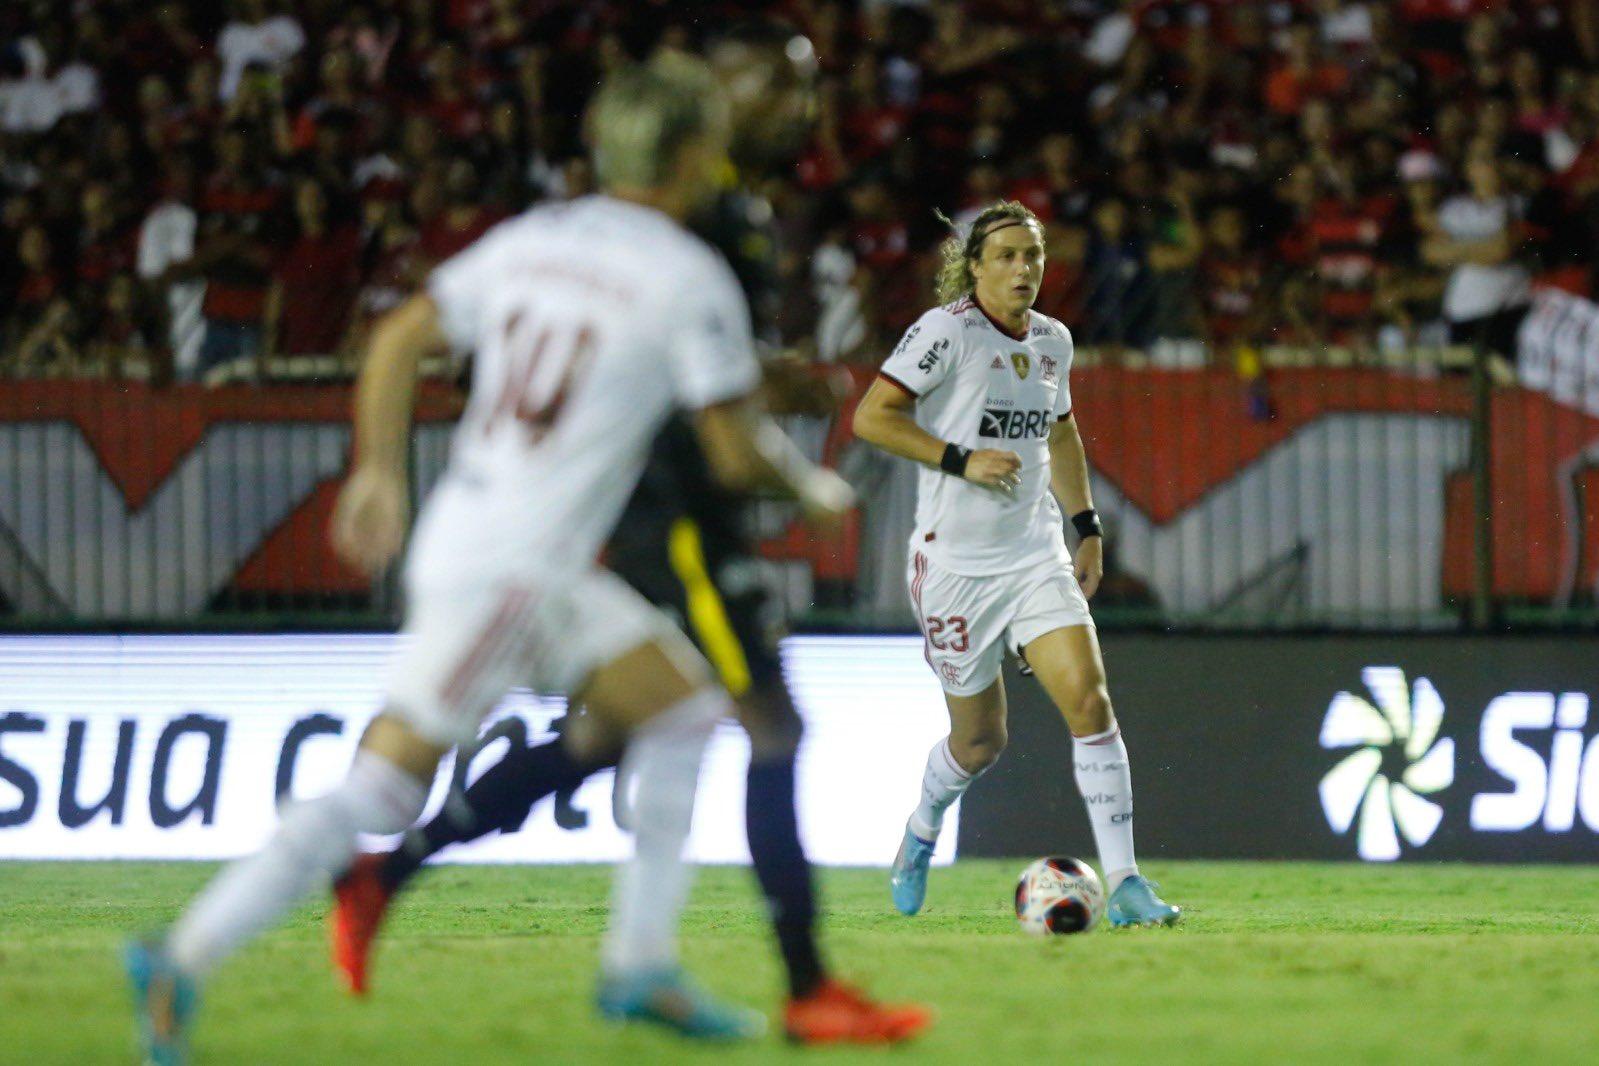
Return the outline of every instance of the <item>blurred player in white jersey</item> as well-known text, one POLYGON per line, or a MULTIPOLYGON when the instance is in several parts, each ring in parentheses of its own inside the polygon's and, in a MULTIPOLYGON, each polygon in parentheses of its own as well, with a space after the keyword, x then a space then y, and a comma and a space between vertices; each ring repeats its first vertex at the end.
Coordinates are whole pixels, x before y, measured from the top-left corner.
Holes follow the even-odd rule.
POLYGON ((597 162, 609 194, 531 211, 500 226, 434 272, 426 289, 379 323, 356 394, 356 462, 334 515, 333 539, 345 558, 375 573, 398 552, 404 536, 409 415, 418 362, 445 348, 476 353, 470 399, 454 442, 449 469, 422 512, 407 558, 405 645, 389 680, 386 706, 365 733, 346 782, 327 796, 287 809, 267 847, 219 875, 161 940, 131 946, 128 959, 151 1059, 178 1062, 199 982, 215 965, 350 863, 359 833, 397 834, 420 816, 439 760, 452 746, 474 739, 481 719, 514 683, 569 693, 603 728, 629 738, 625 765, 634 780, 635 857, 618 872, 598 1005, 610 1017, 656 1020, 694 1036, 734 1039, 760 1031, 759 1015, 716 1002, 685 979, 676 960, 675 927, 690 881, 683 857, 703 743, 731 705, 702 658, 667 619, 594 561, 640 475, 652 438, 675 409, 691 409, 710 467, 728 485, 787 491, 816 519, 835 522, 854 501, 846 483, 805 461, 749 398, 759 382, 746 301, 726 263, 678 222, 713 194, 726 161, 726 106, 703 63, 671 55, 612 77, 591 114, 597 162))
POLYGON ((1089 815, 1110 895, 1109 918, 1116 925, 1170 924, 1180 916, 1139 873, 1134 854, 1131 782, 1127 753, 1110 703, 1102 658, 1088 604, 1103 574, 1102 531, 1091 497, 1086 461, 1068 390, 1073 341, 1062 323, 1031 310, 1045 269, 1042 227, 1022 204, 1002 201, 979 213, 969 230, 946 243, 938 294, 944 305, 927 312, 905 333, 856 411, 853 430, 861 439, 922 465, 908 579, 928 658, 946 693, 952 732, 929 752, 920 802, 911 816, 891 876, 892 901, 903 914, 916 914, 924 904, 929 864, 945 810, 998 758, 1006 743, 1006 698, 1000 669, 1007 649, 1020 654, 1065 718, 1073 737, 1075 776, 1089 815), (1068 553, 1059 499, 1080 540, 1075 559, 1068 553))

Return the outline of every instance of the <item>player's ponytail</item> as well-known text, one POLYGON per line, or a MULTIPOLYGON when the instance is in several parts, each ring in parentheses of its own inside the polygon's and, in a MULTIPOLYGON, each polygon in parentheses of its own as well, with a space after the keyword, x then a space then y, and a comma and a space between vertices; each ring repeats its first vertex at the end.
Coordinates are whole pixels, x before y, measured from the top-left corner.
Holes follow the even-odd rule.
POLYGON ((1040 225, 1036 215, 1021 202, 1009 200, 997 202, 984 209, 964 231, 940 211, 934 210, 937 216, 952 232, 940 245, 940 265, 936 282, 936 294, 939 304, 946 304, 971 293, 976 286, 971 266, 980 257, 983 243, 991 233, 1011 225, 1022 224, 1040 225))

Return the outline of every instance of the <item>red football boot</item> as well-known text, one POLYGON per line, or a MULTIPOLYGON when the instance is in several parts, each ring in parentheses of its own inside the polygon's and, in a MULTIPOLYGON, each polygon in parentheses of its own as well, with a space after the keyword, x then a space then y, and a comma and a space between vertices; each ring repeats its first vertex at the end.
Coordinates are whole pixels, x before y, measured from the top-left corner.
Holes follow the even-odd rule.
POLYGON ((784 1021, 787 1038, 796 1043, 810 1045, 842 1043, 865 1044, 897 1043, 912 1038, 930 1026, 934 1018, 931 1010, 913 1005, 887 1005, 875 1003, 857 989, 835 980, 827 980, 809 995, 789 1000, 785 1009, 784 1021))
POLYGON ((360 996, 366 993, 368 986, 368 967, 371 950, 392 896, 377 875, 384 857, 377 854, 365 854, 358 857, 347 873, 334 883, 335 902, 329 916, 329 928, 333 960, 351 993, 360 996))

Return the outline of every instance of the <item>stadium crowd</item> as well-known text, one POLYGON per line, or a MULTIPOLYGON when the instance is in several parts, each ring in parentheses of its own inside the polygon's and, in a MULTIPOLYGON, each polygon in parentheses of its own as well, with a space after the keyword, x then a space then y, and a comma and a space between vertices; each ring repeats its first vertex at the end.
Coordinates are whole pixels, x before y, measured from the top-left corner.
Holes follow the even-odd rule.
POLYGON ((627 3, 620 0, 75 0, 16 0, 0 10, 0 373, 15 376, 149 375, 157 380, 196 379, 225 364, 257 369, 265 356, 353 352, 366 326, 439 261, 533 199, 577 196, 593 188, 581 141, 581 108, 605 70, 659 43, 688 48, 703 30, 759 8, 809 34, 822 64, 815 135, 792 169, 765 185, 785 242, 783 334, 827 361, 875 361, 929 299, 940 207, 959 220, 998 196, 1021 199, 1045 220, 1051 260, 1039 308, 1071 324, 1080 343, 1113 350, 1185 343, 1223 359, 1268 343, 1386 348, 1483 336, 1502 350, 1532 282, 1590 292, 1599 233, 1599 0, 905 0, 627 3))

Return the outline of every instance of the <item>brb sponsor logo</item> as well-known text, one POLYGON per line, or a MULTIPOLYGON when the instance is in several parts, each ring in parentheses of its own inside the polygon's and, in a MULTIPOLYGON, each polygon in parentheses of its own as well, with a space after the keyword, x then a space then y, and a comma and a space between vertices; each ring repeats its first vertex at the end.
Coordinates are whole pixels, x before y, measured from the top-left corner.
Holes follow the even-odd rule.
POLYGON ((986 438, 1007 439, 1042 438, 1048 436, 1050 423, 1050 411, 1030 411, 989 408, 983 412, 978 435, 986 438))
POLYGON ((1399 859, 1406 844, 1411 850, 1424 848, 1448 818, 1459 833, 1566 833, 1580 824, 1599 834, 1599 737, 1585 738, 1590 698, 1582 692, 1509 691, 1489 699, 1476 722, 1476 761, 1461 760, 1470 792, 1455 788, 1457 776, 1455 739, 1440 735, 1445 713, 1443 698, 1429 678, 1408 682, 1400 667, 1373 666, 1362 670, 1365 693, 1341 692, 1332 698, 1322 722, 1319 745, 1326 750, 1348 752, 1320 779, 1319 794, 1324 816, 1335 833, 1353 833, 1358 856, 1371 862, 1399 859))

